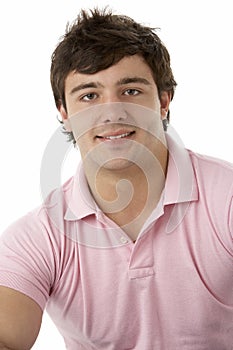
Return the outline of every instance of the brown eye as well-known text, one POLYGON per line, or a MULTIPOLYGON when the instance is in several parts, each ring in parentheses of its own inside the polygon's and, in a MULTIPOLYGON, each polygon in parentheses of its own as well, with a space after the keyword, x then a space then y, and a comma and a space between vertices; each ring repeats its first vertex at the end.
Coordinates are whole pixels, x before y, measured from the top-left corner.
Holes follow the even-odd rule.
POLYGON ((139 94, 141 92, 139 90, 135 89, 128 89, 123 93, 126 95, 134 96, 139 94))
POLYGON ((90 101, 96 98, 97 97, 96 93, 89 93, 81 97, 81 100, 86 101, 90 101))

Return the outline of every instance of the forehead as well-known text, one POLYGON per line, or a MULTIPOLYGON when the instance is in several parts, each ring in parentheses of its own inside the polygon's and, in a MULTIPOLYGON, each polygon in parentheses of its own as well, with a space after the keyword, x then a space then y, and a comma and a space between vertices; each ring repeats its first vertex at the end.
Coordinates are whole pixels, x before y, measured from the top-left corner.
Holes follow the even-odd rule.
POLYGON ((138 55, 128 56, 123 58, 119 62, 112 66, 106 69, 97 72, 92 74, 84 74, 77 71, 73 71, 69 73, 65 81, 65 89, 68 90, 78 83, 85 83, 91 81, 97 81, 106 85, 112 85, 117 83, 121 79, 125 77, 136 76, 143 78, 147 80, 151 83, 155 83, 154 82, 153 74, 149 66, 146 62, 142 57, 138 55))

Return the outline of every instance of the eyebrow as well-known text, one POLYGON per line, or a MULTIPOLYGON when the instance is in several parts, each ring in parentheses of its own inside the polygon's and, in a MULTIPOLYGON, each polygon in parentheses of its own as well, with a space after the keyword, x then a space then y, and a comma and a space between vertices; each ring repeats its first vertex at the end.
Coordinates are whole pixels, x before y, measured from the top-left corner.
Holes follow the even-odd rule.
MULTIPOLYGON (((147 79, 140 77, 134 76, 136 77, 125 77, 117 81, 116 85, 118 86, 125 85, 132 83, 138 83, 146 85, 151 85, 151 84, 147 79)), ((88 82, 86 83, 82 83, 76 86, 70 91, 70 95, 72 95, 76 92, 87 89, 92 88, 104 87, 103 86, 100 82, 88 82)))
POLYGON ((126 85, 132 83, 140 83, 146 85, 151 85, 151 84, 147 79, 140 77, 134 76, 136 77, 127 77, 120 79, 117 83, 117 85, 126 85))
POLYGON ((94 82, 90 82, 86 83, 82 83, 76 86, 70 91, 70 95, 74 94, 74 93, 79 91, 82 90, 86 89, 93 88, 103 87, 103 85, 97 82, 96 83, 94 82))

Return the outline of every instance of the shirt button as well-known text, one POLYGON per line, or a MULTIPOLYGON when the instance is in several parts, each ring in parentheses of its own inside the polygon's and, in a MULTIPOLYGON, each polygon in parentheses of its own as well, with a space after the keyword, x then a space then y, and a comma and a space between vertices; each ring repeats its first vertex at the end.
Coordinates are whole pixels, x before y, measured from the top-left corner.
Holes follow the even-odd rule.
POLYGON ((126 244, 128 241, 129 240, 125 237, 123 235, 120 239, 120 241, 124 244, 126 244))

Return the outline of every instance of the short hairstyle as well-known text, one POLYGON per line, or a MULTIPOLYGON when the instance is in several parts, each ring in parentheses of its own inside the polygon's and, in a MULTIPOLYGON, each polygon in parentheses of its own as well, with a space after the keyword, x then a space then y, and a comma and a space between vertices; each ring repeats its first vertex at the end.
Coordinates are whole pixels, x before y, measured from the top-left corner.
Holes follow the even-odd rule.
POLYGON ((55 103, 58 109, 62 104, 66 110, 65 91, 65 80, 69 73, 73 71, 86 74, 92 74, 105 69, 117 63, 124 57, 137 54, 143 57, 145 61, 151 69, 159 94, 163 91, 168 91, 173 99, 174 92, 176 85, 170 63, 170 56, 165 46, 155 32, 155 28, 151 28, 138 23, 128 16, 113 14, 111 10, 106 8, 101 10, 96 8, 92 10, 82 10, 75 21, 71 24, 68 24, 64 35, 52 54, 51 63, 51 72, 50 77, 55 103))

